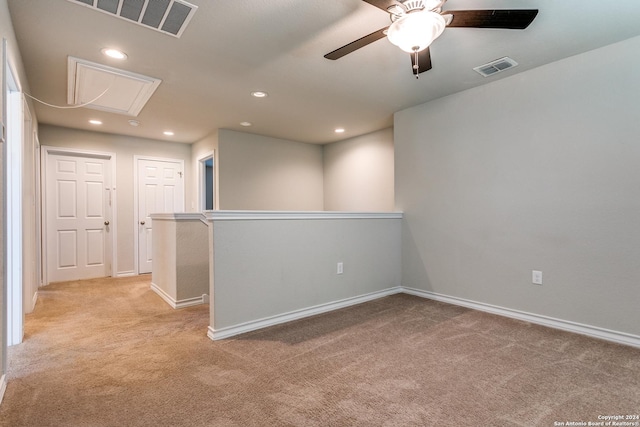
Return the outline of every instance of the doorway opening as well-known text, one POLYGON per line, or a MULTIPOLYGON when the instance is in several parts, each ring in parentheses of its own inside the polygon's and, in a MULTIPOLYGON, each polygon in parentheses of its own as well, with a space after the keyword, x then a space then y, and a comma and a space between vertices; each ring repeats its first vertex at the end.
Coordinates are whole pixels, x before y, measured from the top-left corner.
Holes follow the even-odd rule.
POLYGON ((199 204, 198 209, 199 211, 212 210, 216 209, 215 186, 215 176, 214 161, 215 157, 214 152, 209 152, 198 159, 198 186, 199 204))

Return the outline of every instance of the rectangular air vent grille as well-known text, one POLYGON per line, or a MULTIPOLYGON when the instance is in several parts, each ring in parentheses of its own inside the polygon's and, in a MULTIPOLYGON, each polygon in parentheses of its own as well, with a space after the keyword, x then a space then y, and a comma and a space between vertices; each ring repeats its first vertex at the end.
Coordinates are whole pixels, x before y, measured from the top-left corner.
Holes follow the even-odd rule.
POLYGON ((68 1, 95 9, 102 12, 111 14, 116 16, 176 37, 180 37, 197 9, 197 6, 191 4, 183 0, 68 0, 68 1))
POLYGON ((486 64, 472 68, 477 72, 483 76, 488 77, 518 65, 518 63, 509 57, 505 57, 486 64))

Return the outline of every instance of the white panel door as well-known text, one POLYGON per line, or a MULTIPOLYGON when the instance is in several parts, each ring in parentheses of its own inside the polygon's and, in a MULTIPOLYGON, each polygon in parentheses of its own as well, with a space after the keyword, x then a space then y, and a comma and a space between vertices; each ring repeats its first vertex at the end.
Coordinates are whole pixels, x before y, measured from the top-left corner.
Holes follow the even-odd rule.
POLYGON ((103 158, 84 157, 73 155, 51 154, 47 154, 46 174, 47 258, 48 282, 75 280, 107 276, 111 274, 111 263, 109 247, 110 232, 109 221, 111 217, 110 188, 110 160, 103 158))
POLYGON ((138 159, 137 163, 138 179, 138 270, 139 274, 152 272, 152 222, 149 216, 154 213, 171 213, 184 212, 184 193, 183 162, 178 160, 160 160, 138 159))

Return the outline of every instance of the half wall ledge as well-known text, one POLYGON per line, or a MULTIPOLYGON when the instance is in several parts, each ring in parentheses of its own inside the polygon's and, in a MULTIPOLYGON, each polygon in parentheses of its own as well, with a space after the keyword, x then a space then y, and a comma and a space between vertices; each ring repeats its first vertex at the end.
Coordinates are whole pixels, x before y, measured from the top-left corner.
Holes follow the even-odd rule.
POLYGON ((381 297, 397 292, 401 281, 401 234, 403 213, 399 212, 259 211, 211 211, 203 213, 209 225, 209 281, 211 298, 209 338, 220 339, 291 320, 381 297))

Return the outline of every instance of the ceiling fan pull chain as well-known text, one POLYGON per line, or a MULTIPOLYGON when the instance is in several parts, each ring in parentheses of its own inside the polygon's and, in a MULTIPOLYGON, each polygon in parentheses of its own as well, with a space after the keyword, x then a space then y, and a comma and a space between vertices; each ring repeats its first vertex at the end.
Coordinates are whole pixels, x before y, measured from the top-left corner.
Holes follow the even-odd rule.
POLYGON ((413 68, 414 74, 417 80, 418 78, 419 80, 419 53, 417 49, 418 48, 414 49, 414 61, 415 63, 412 68, 413 68))

